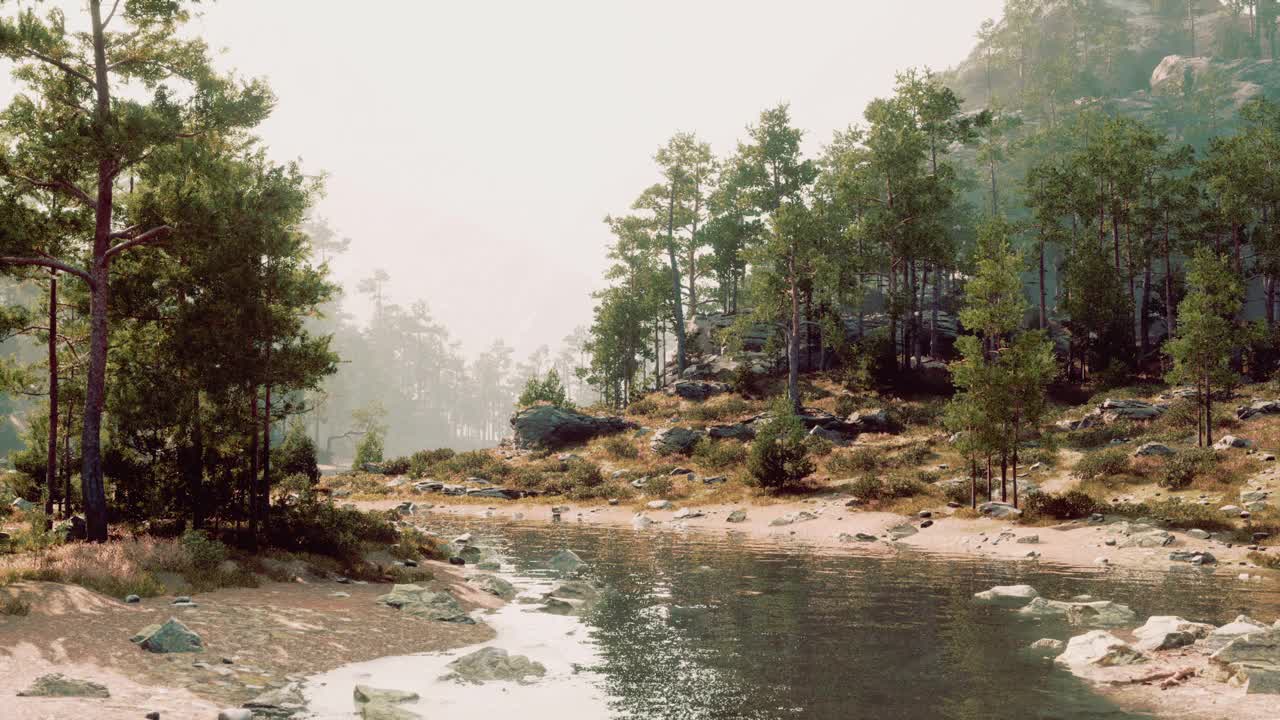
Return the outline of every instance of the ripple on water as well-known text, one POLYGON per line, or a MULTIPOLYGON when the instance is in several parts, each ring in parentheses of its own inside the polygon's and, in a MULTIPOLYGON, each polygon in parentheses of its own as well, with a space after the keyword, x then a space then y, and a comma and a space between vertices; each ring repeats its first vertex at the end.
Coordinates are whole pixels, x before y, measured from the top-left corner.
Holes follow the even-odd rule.
POLYGON ((516 714, 523 719, 630 718, 696 720, 791 718, 950 718, 958 720, 1086 720, 1144 717, 1114 707, 1044 659, 1025 650, 1038 637, 1068 638, 1072 630, 1055 622, 1024 622, 1004 611, 971 602, 973 593, 997 584, 1029 583, 1051 598, 1087 594, 1128 604, 1141 615, 1169 614, 1222 623, 1242 611, 1268 618, 1276 613, 1276 599, 1250 586, 1188 568, 1174 572, 1107 572, 1012 561, 1000 562, 904 553, 887 557, 817 550, 784 541, 733 534, 659 533, 577 525, 501 527, 474 522, 440 529, 474 531, 508 558, 512 579, 539 595, 551 585, 545 561, 557 550, 571 548, 590 564, 589 577, 608 588, 594 611, 583 620, 530 612, 530 606, 512 603, 486 619, 499 631, 496 645, 546 664, 549 678, 535 685, 468 687, 434 681, 449 661, 467 651, 381 660, 349 666, 317 678, 311 686, 312 706, 332 713, 321 717, 350 717, 352 684, 361 683, 420 692, 420 710, 427 718, 488 718, 516 714))

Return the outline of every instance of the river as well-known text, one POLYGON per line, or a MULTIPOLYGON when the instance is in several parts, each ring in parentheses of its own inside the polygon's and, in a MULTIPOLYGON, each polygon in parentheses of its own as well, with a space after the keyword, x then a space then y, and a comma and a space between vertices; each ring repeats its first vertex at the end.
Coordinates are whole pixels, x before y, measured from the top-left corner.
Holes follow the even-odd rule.
POLYGON ((504 559, 504 574, 533 597, 553 586, 546 560, 560 549, 571 548, 589 563, 588 578, 608 589, 591 613, 581 619, 548 615, 519 600, 484 618, 499 632, 493 644, 546 664, 549 676, 538 684, 469 686, 437 681, 448 661, 474 648, 443 654, 389 658, 344 667, 313 679, 307 690, 312 706, 323 719, 351 718, 351 687, 356 683, 420 692, 424 699, 414 709, 430 720, 518 717, 522 720, 624 718, 667 720, 803 719, 1117 720, 1147 716, 1117 708, 1027 646, 1041 636, 1065 639, 1081 631, 1053 621, 1024 621, 1008 611, 973 602, 972 594, 998 584, 1029 583, 1047 597, 1064 599, 1083 594, 1128 604, 1140 615, 1169 614, 1223 624, 1243 612, 1269 619, 1276 614, 1276 599, 1252 585, 1190 567, 1170 572, 1104 571, 902 553, 886 557, 822 551, 792 543, 734 535, 621 530, 572 524, 485 526, 479 522, 449 530, 469 530, 504 559))

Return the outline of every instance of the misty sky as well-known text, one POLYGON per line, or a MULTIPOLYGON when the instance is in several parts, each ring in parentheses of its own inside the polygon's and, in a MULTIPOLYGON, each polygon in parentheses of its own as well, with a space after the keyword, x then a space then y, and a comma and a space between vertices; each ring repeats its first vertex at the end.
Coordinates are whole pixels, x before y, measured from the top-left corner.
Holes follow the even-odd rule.
MULTIPOLYGON (((965 58, 981 20, 997 15, 1003 0, 792 0, 786 3, 751 0, 512 0, 507 2, 411 0, 221 0, 207 7, 191 28, 226 54, 221 62, 245 75, 265 76, 279 97, 278 109, 260 131, 276 160, 301 159, 307 171, 329 173, 328 192, 316 211, 353 242, 352 250, 334 264, 337 277, 348 287, 380 266, 390 272, 389 296, 400 303, 423 298, 471 354, 501 336, 522 356, 544 342, 555 347, 566 333, 590 320, 591 291, 600 286, 609 236, 601 220, 606 213, 624 213, 638 192, 656 180, 651 154, 676 130, 696 130, 720 155, 729 152, 762 108, 787 100, 812 153, 836 130, 858 120, 867 101, 890 90, 895 71, 911 66, 950 67, 965 58)), ((347 307, 363 318, 369 304, 349 296, 347 307)), ((83 0, 55 0, 73 16, 83 0)), ((0 98, 7 101, 12 84, 5 71, 0 98)))

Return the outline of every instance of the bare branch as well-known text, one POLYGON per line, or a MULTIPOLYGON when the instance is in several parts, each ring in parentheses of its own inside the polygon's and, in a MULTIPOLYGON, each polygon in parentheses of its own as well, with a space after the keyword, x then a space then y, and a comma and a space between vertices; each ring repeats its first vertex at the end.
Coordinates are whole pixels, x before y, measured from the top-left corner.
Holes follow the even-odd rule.
POLYGON ((112 20, 118 9, 119 8, 120 0, 115 0, 115 1, 111 10, 105 19, 102 23, 102 28, 105 30, 112 20))
POLYGON ((105 263, 120 253, 134 247, 150 244, 164 240, 172 232, 172 228, 166 224, 147 231, 131 239, 109 248, 102 259, 105 263))
POLYGON ((60 190, 92 209, 96 209, 97 203, 86 192, 70 181, 60 179, 56 180, 43 181, 15 174, 14 177, 35 187, 53 190, 60 190))
POLYGON ((35 266, 49 268, 74 275, 85 281, 90 287, 94 287, 93 279, 87 271, 51 258, 31 258, 0 256, 0 265, 19 266, 35 266))
POLYGON ((62 61, 31 49, 27 49, 26 54, 32 58, 47 63, 80 80, 92 86, 94 84, 92 79, 86 74, 79 71, 62 61))
POLYGON ((137 233, 142 230, 143 224, 137 224, 122 230, 111 233, 109 237, 114 240, 117 239, 131 239, 137 236, 137 233))

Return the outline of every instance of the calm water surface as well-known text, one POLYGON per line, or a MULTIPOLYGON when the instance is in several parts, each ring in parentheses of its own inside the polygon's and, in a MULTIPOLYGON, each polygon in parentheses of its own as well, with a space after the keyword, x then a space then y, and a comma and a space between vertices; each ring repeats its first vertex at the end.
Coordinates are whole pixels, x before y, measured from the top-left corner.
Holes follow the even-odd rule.
MULTIPOLYGON (((1025 648, 1039 637, 1069 638, 1073 630, 1056 622, 1025 622, 1009 612, 974 603, 972 594, 996 584, 1027 582, 1054 599, 1086 594, 1129 604, 1140 615, 1171 614, 1223 623, 1243 611, 1269 621, 1276 615, 1276 598, 1249 584, 1195 570, 1144 574, 1103 573, 1047 567, 1025 562, 998 563, 907 554, 886 558, 816 552, 801 546, 741 537, 612 529, 567 524, 558 526, 465 527, 499 550, 520 577, 547 578, 546 560, 559 549, 571 548, 591 565, 587 576, 607 588, 599 605, 583 621, 593 651, 586 667, 576 668, 598 690, 613 717, 694 720, 801 718, 1008 720, 1115 720, 1147 716, 1122 710, 1095 696, 1085 685, 1025 648)), ((568 702, 559 717, 580 718, 568 702)), ((600 717, 597 708, 580 717, 600 717)))

